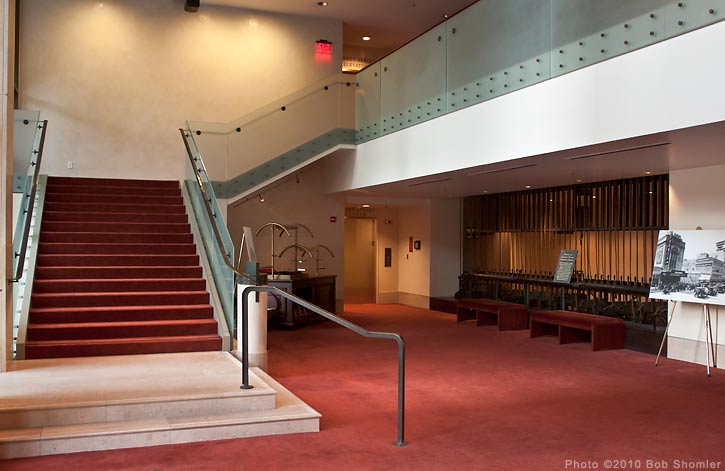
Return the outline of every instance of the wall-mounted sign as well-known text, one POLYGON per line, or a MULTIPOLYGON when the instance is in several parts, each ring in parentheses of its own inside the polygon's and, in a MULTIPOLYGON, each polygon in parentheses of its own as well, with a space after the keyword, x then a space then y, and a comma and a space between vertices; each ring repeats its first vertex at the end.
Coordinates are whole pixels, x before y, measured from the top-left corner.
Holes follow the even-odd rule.
POLYGON ((316 54, 333 55, 332 42, 324 39, 316 40, 315 46, 315 50, 316 54))

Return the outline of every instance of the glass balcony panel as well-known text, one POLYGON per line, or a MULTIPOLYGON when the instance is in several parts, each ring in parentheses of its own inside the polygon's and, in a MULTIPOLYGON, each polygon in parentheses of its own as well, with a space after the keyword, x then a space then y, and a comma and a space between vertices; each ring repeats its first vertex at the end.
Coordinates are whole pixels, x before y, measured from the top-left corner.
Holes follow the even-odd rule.
POLYGON ((670 3, 665 10, 666 23, 665 30, 665 35, 667 38, 679 35, 719 21, 725 18, 725 0, 683 0, 670 3))
POLYGON ((421 36, 381 61, 381 91, 382 135, 388 134, 445 114, 446 110, 446 25, 442 24, 421 36))
POLYGON ((356 140, 359 144, 381 136, 381 62, 377 62, 357 74, 355 109, 356 121, 356 140))
POLYGON ((447 61, 448 111, 454 111, 501 95, 547 79, 550 75, 550 0, 509 0, 505 2, 491 1, 480 1, 447 21, 447 61))

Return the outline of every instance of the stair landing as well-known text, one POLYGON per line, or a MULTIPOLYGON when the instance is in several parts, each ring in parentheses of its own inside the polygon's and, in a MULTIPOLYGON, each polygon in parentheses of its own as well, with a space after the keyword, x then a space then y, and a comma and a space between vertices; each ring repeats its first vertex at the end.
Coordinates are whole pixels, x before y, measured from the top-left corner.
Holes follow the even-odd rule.
POLYGON ((0 459, 100 450, 268 435, 319 431, 320 414, 300 400, 264 372, 256 368, 250 368, 250 379, 253 389, 241 390, 241 363, 229 353, 215 351, 186 353, 30 360, 12 362, 11 371, 0 374, 0 459))

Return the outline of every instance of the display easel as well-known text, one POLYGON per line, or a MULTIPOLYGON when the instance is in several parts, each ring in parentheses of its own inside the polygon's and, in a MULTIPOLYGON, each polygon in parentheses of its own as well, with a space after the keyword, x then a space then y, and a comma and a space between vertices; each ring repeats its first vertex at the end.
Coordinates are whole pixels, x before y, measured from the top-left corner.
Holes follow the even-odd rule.
MULTIPOLYGON (((706 367, 707 377, 711 376, 710 370, 712 362, 712 368, 716 367, 716 357, 712 331, 712 327, 710 311, 710 305, 703 302, 703 314, 705 321, 705 326, 706 346, 707 354, 706 367)), ((672 311, 669 317, 664 335, 655 362, 655 366, 657 366, 665 342, 667 338, 668 333, 677 304, 677 300, 674 300, 672 311)))

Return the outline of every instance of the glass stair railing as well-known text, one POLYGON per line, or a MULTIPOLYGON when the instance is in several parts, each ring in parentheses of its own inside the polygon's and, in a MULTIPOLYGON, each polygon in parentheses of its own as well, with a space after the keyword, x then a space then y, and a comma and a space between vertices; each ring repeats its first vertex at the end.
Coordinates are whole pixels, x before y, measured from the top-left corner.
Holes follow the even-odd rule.
POLYGON ((277 178, 291 173, 339 145, 355 145, 354 118, 354 104, 355 86, 354 77, 341 74, 336 74, 244 116, 227 123, 187 121, 187 131, 192 135, 199 153, 204 156, 208 177, 218 198, 227 198, 251 192, 277 178))
POLYGON ((25 289, 31 285, 34 271, 34 260, 37 249, 37 228, 42 209, 41 166, 45 139, 48 122, 40 120, 40 111, 15 110, 13 115, 14 119, 13 146, 13 209, 15 213, 13 239, 13 264, 10 282, 15 284, 13 290, 13 353, 17 352, 18 339, 24 331, 19 327, 26 321, 29 308, 29 293, 25 289))

